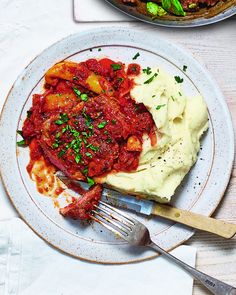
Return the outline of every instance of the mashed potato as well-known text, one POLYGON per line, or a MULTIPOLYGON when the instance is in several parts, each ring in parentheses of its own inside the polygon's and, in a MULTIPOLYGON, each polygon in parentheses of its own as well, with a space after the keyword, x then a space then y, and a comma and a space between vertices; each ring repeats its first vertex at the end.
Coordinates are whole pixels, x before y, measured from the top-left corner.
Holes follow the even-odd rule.
POLYGON ((115 174, 110 174, 106 176, 105 183, 117 190, 123 191, 161 202, 168 202, 178 186, 194 164, 197 158, 197 154, 200 148, 200 137, 208 128, 208 116, 206 104, 201 96, 188 97, 184 94, 180 83, 176 82, 174 77, 169 75, 163 70, 153 68, 151 74, 143 73, 138 76, 135 80, 136 85, 131 92, 132 98, 138 103, 143 103, 151 113, 155 122, 157 129, 157 144, 153 147, 148 136, 143 137, 143 150, 140 157, 139 167, 135 172, 129 173, 119 172, 115 174), (153 76, 150 83, 145 82, 153 76), (155 72, 158 75, 154 76, 155 72))

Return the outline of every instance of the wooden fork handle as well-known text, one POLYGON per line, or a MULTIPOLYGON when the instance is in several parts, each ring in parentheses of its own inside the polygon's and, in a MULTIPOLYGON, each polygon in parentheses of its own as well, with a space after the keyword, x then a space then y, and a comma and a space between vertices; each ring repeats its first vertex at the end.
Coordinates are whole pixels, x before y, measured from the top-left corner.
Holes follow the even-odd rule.
POLYGON ((167 219, 181 223, 190 227, 209 232, 228 239, 233 237, 236 233, 236 224, 227 223, 227 222, 208 217, 188 211, 183 210, 172 207, 167 205, 160 204, 156 204, 153 206, 153 210, 152 214, 160 216, 167 219))

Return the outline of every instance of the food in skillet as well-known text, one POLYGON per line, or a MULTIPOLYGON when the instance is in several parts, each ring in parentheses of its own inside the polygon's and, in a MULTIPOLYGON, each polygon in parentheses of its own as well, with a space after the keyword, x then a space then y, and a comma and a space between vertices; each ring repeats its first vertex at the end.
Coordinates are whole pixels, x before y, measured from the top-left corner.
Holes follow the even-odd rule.
POLYGON ((191 12, 196 12, 202 9, 202 8, 206 8, 211 7, 217 4, 221 0, 155 0, 151 1, 143 0, 118 0, 123 4, 133 7, 139 12, 146 15, 153 17, 161 17, 170 14, 178 16, 186 16, 186 13, 191 12))
MULTIPOLYGON (((139 64, 132 63, 127 66, 121 62, 113 61, 107 58, 99 59, 92 59, 79 63, 67 61, 56 64, 45 73, 45 91, 41 94, 34 94, 32 105, 24 122, 22 131, 23 141, 18 142, 18 145, 29 145, 30 153, 30 162, 27 169, 31 177, 35 180, 39 188, 45 175, 45 165, 52 174, 59 169, 70 178, 87 182, 92 187, 88 192, 80 188, 76 188, 82 197, 78 199, 74 198, 70 204, 59 210, 62 215, 76 219, 89 219, 89 213, 98 202, 101 196, 103 182, 118 190, 145 198, 163 202, 168 202, 176 189, 197 159, 197 154, 200 147, 200 137, 208 127, 208 118, 206 106, 201 96, 189 97, 185 95, 181 86, 183 79, 177 76, 173 77, 160 68, 141 68, 139 64)), ((55 190, 56 194, 61 194, 61 189, 55 190)), ((46 181, 50 180, 47 175, 46 181)))

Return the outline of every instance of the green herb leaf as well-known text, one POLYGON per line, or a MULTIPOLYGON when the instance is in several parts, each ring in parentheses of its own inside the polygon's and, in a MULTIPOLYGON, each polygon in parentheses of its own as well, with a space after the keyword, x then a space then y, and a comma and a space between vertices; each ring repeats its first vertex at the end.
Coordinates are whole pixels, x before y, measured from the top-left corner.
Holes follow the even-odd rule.
POLYGON ((99 53, 101 51, 103 50, 100 48, 98 48, 99 53))
POLYGON ((23 134, 22 130, 17 130, 17 134, 21 135, 23 138, 23 134))
POLYGON ((88 157, 92 158, 92 154, 90 152, 86 152, 85 155, 88 157))
POLYGON ((60 138, 61 134, 62 133, 58 132, 55 137, 56 139, 60 138))
POLYGON ((86 166, 82 171, 83 174, 87 176, 88 172, 88 166, 86 166))
POLYGON ((91 178, 87 177, 87 182, 89 186, 91 186, 95 184, 95 181, 91 178))
POLYGON ((64 123, 68 122, 69 119, 67 114, 65 113, 61 113, 60 115, 60 119, 56 120, 55 123, 55 124, 60 125, 64 124, 64 123))
POLYGON ((81 93, 81 92, 78 88, 74 87, 73 86, 73 90, 78 97, 80 97, 81 93))
POLYGON ((81 94, 80 99, 81 97, 81 100, 86 102, 87 100, 88 102, 88 98, 89 99, 87 94, 83 93, 85 94, 81 94))
POLYGON ((22 140, 17 142, 17 146, 22 146, 26 145, 26 144, 25 140, 22 140))
POLYGON ((81 154, 77 154, 75 157, 75 162, 78 164, 81 160, 81 154))
POLYGON ((99 147, 95 146, 91 144, 89 144, 85 147, 92 149, 91 150, 95 151, 95 152, 99 150, 99 147))
POLYGON ((62 133, 64 133, 68 130, 70 126, 68 125, 62 129, 62 133))
POLYGON ((162 16, 167 14, 167 12, 160 6, 153 2, 147 2, 146 7, 148 12, 154 16, 162 16))
POLYGON ((124 81, 124 78, 119 77, 119 78, 116 79, 121 83, 124 81))
POLYGON ((167 11, 179 16, 184 16, 187 14, 184 11, 182 6, 180 2, 178 1, 180 0, 162 0, 162 7, 167 11))
POLYGON ((66 150, 62 149, 58 154, 58 158, 61 158, 66 152, 66 150))
POLYGON ((101 122, 97 125, 99 129, 101 129, 105 127, 107 123, 106 121, 103 121, 101 122))
POLYGON ((156 110, 158 110, 165 106, 167 104, 161 104, 163 105, 158 105, 156 108, 156 110))
POLYGON ((119 64, 111 64, 112 69, 115 71, 119 70, 123 67, 119 64))
MULTIPOLYGON (((113 123, 111 124, 116 124, 117 121, 114 119, 113 118, 111 122, 113 123)), ((105 133, 105 132, 104 131, 104 133, 105 133)))
POLYGON ((136 60, 140 55, 139 51, 138 53, 136 53, 134 57, 131 59, 136 60))
POLYGON ((180 76, 174 76, 175 79, 177 83, 182 83, 184 79, 179 77, 180 76))
POLYGON ((143 73, 147 73, 145 74, 150 75, 152 72, 150 67, 145 68, 147 69, 143 69, 143 73))
POLYGON ((183 65, 183 71, 186 72, 187 68, 187 66, 185 65, 183 65))
POLYGON ((154 79, 154 78, 158 76, 158 75, 156 72, 153 76, 143 83, 146 84, 150 84, 154 79))
POLYGON ((54 142, 52 145, 53 148, 58 148, 59 147, 59 143, 58 142, 54 142))
POLYGON ((27 111, 27 118, 30 118, 32 114, 32 111, 28 110, 30 111, 27 111))

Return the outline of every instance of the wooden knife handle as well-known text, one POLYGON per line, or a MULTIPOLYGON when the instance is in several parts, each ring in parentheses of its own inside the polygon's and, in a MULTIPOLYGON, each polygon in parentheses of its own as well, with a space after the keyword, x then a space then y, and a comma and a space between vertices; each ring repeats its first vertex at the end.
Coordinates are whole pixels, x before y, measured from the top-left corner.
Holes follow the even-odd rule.
POLYGON ((233 237, 236 233, 236 224, 227 223, 227 222, 208 217, 188 211, 180 209, 175 208, 168 205, 158 204, 153 205, 153 214, 160 216, 167 219, 181 223, 190 227, 209 232, 228 239, 233 237))

